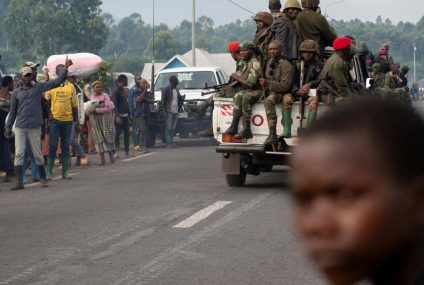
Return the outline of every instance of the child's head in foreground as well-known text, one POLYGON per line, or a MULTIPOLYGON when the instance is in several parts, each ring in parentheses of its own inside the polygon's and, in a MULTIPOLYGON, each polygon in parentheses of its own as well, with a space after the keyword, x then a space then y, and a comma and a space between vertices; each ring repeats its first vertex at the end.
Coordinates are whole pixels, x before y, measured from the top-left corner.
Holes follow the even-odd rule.
POLYGON ((417 284, 423 277, 424 256, 423 252, 424 244, 423 234, 424 216, 424 121, 411 109, 395 102, 370 99, 362 99, 343 103, 334 109, 329 111, 313 125, 302 139, 293 156, 293 191, 296 213, 296 225, 305 242, 308 251, 313 260, 331 284, 344 285, 367 279, 377 284, 417 284))

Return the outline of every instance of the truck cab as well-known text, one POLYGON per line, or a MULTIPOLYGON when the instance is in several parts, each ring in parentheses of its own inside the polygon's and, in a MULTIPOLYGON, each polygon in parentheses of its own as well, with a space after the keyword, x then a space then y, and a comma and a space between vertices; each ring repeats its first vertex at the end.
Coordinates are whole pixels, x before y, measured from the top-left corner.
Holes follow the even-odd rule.
MULTIPOLYGON (((213 91, 213 86, 226 84, 229 78, 222 67, 186 67, 184 68, 173 68, 160 71, 155 77, 155 84, 154 89, 155 101, 152 107, 152 112, 149 127, 149 134, 147 140, 147 146, 153 147, 158 135, 164 139, 165 123, 165 119, 161 104, 162 90, 169 85, 169 77, 176 76, 179 81, 178 87, 184 99, 184 104, 199 104, 209 98, 210 94, 206 96, 203 95, 204 91, 213 91)), ((176 129, 176 133, 182 138, 188 137, 190 133, 195 135, 200 131, 207 129, 210 125, 212 119, 209 111, 205 116, 201 117, 197 114, 184 109, 180 114, 176 129)))

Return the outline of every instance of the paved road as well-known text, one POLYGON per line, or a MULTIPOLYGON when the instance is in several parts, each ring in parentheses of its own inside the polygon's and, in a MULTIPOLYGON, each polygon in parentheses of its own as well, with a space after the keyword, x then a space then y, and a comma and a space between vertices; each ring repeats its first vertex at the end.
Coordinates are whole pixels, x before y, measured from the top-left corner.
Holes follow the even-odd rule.
POLYGON ((15 192, 5 190, 10 184, 1 183, 0 202, 0 284, 182 284, 187 285, 210 284, 303 284, 314 285, 324 284, 308 263, 293 231, 289 194, 283 183, 283 173, 281 169, 259 177, 249 177, 245 188, 228 188, 220 171, 220 158, 208 142, 196 140, 185 144, 180 148, 170 150, 158 149, 146 156, 128 160, 120 160, 114 166, 83 168, 72 168, 74 179, 70 181, 56 180, 51 182, 51 187, 43 189, 37 185, 29 186, 25 191, 15 192))

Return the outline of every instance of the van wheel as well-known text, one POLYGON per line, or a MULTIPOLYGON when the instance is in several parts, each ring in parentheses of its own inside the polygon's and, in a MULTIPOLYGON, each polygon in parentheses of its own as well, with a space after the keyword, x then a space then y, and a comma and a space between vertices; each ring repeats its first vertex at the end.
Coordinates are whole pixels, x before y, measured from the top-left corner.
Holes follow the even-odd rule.
POLYGON ((240 171, 240 174, 236 175, 231 175, 227 174, 226 177, 226 181, 228 186, 233 187, 241 187, 245 185, 246 179, 246 173, 242 168, 240 171))

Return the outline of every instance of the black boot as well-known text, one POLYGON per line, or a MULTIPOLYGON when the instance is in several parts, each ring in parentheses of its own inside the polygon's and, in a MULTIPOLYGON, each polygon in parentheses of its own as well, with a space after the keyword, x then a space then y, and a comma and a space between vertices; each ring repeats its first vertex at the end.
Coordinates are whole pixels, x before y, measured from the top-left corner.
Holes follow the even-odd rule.
POLYGON ((239 133, 234 136, 236 138, 246 139, 250 139, 253 138, 253 135, 251 131, 250 123, 250 119, 245 119, 243 122, 243 128, 239 133))
POLYGON ((267 139, 266 139, 264 143, 268 145, 270 145, 278 143, 278 139, 276 131, 276 127, 273 127, 269 129, 269 135, 267 139))
POLYGON ((237 134, 238 130, 238 125, 240 120, 240 116, 233 116, 233 118, 230 128, 226 130, 225 134, 233 135, 237 134))
POLYGON ((15 175, 17 183, 16 186, 10 189, 12 191, 25 189, 24 188, 22 173, 22 166, 15 166, 15 175))
POLYGON ((44 188, 48 187, 48 181, 45 168, 44 165, 40 165, 39 167, 38 165, 38 169, 40 174, 41 187, 45 187, 44 188))

